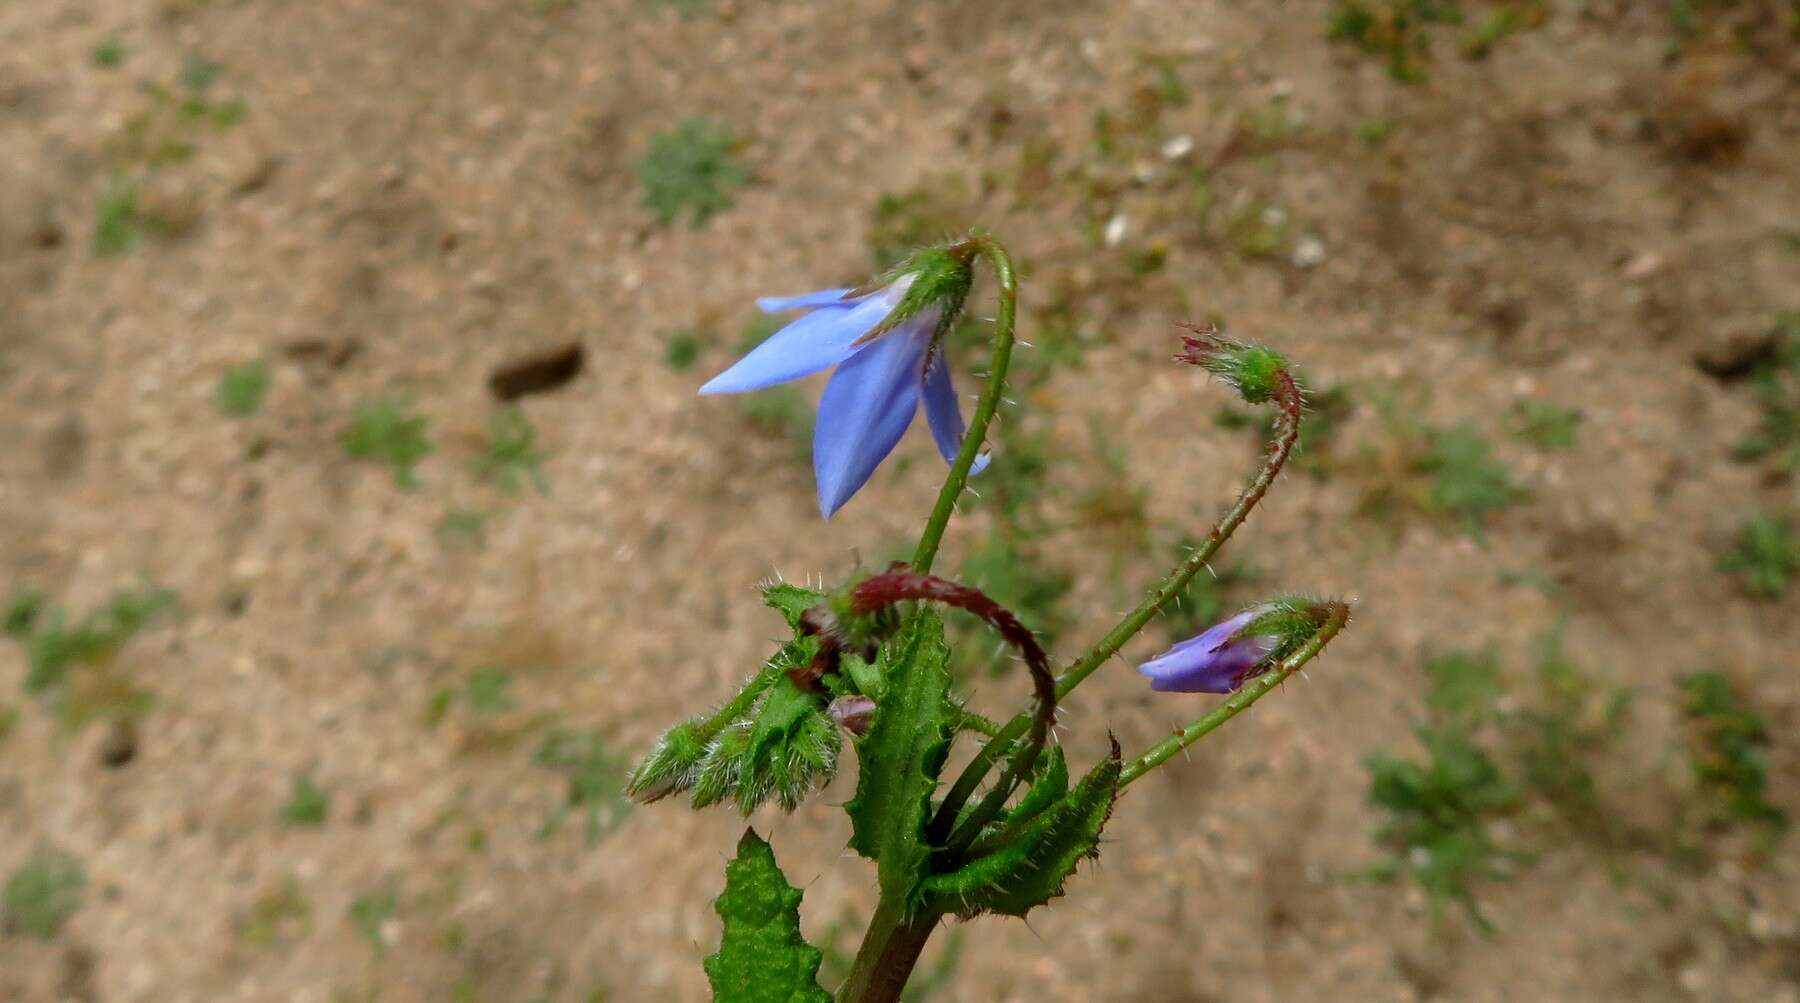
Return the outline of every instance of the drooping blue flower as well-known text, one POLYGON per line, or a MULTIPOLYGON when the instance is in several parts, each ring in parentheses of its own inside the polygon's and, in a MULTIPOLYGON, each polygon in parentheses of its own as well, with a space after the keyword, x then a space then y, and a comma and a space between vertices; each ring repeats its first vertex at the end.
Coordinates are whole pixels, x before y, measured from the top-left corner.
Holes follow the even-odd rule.
POLYGON ((1150 678, 1152 690, 1162 692, 1182 692, 1231 693, 1257 671, 1284 642, 1280 635, 1264 633, 1243 635, 1243 629, 1272 609, 1270 605, 1250 608, 1216 624, 1194 638, 1180 642, 1162 654, 1138 667, 1140 673, 1150 678))
MULTIPOLYGON (((813 450, 814 470, 821 512, 827 519, 858 491, 899 441, 921 406, 944 461, 953 462, 962 445, 965 427, 941 341, 961 307, 970 283, 969 263, 939 248, 921 252, 878 285, 868 290, 828 289, 793 297, 758 299, 764 312, 807 311, 701 387, 701 395, 756 391, 835 367, 816 412, 813 450)), ((977 458, 973 473, 986 466, 986 455, 977 458)))

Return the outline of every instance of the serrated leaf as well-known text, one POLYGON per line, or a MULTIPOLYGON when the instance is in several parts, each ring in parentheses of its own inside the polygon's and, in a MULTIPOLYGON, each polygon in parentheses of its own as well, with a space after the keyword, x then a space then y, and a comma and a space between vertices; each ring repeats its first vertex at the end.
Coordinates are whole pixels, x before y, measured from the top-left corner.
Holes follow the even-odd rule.
POLYGON ((1095 766, 1075 787, 1053 805, 1012 827, 1004 845, 972 860, 953 872, 931 876, 923 885, 929 908, 969 916, 989 912, 1019 917, 1063 893, 1064 884, 1081 860, 1095 856, 1098 840, 1116 799, 1121 763, 1116 741, 1108 758, 1095 766))
POLYGON ((762 587, 762 596, 766 605, 780 612, 790 627, 797 629, 802 615, 823 600, 824 594, 785 582, 780 582, 762 587))
POLYGON ((849 846, 877 863, 878 882, 884 899, 916 904, 929 865, 930 849, 923 837, 938 776, 947 756, 953 731, 948 696, 951 678, 946 668, 949 654, 940 619, 928 611, 914 612, 882 650, 877 664, 886 682, 868 732, 857 745, 860 764, 856 795, 845 807, 854 828, 849 846))
POLYGON ((771 846, 748 828, 740 841, 736 858, 727 864, 725 889, 713 904, 725 927, 719 950, 702 962, 717 1003, 831 1003, 831 997, 816 982, 822 953, 805 942, 799 931, 799 908, 802 892, 788 883, 777 864, 771 846))

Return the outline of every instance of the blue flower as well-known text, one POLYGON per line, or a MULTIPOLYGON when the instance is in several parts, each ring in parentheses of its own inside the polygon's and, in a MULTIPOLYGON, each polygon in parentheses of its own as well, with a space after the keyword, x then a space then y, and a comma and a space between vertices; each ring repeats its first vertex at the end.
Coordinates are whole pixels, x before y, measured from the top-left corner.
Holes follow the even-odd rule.
MULTIPOLYGON (((961 306, 969 284, 968 263, 936 250, 921 253, 895 276, 871 290, 828 289, 793 297, 758 299, 764 312, 807 311, 700 388, 701 395, 747 392, 801 378, 835 366, 817 410, 813 448, 814 470, 821 512, 827 519, 864 485, 880 462, 892 451, 922 405, 941 456, 953 463, 966 430, 940 341, 961 306)), ((976 459, 974 473, 986 465, 985 455, 976 459)))
POLYGON ((1279 635, 1263 633, 1242 635, 1243 629, 1272 609, 1269 604, 1245 610, 1213 626, 1194 638, 1181 642, 1157 657, 1140 665, 1138 671, 1151 679, 1151 689, 1161 692, 1187 692, 1230 693, 1261 668, 1284 642, 1279 635))

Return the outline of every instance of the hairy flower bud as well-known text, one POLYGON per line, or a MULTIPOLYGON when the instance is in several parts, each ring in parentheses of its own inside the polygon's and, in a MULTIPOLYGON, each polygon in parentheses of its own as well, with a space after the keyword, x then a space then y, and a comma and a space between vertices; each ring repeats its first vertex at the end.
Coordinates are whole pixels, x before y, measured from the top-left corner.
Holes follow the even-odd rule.
POLYGON ((1236 342, 1221 336, 1214 327, 1191 327, 1198 337, 1183 337, 1183 350, 1175 359, 1203 368, 1219 377, 1235 388, 1248 404, 1261 404, 1267 402, 1281 390, 1284 381, 1289 381, 1287 360, 1278 352, 1261 346, 1236 342))
POLYGON ((828 706, 828 714, 843 730, 857 737, 864 735, 872 722, 876 708, 875 701, 866 696, 854 695, 837 698, 828 706))
POLYGON ((1152 689, 1161 692, 1194 692, 1229 693, 1260 672, 1296 650, 1316 633, 1328 617, 1327 607, 1302 597, 1287 597, 1248 608, 1137 667, 1139 672, 1151 679, 1152 689))
POLYGON ((632 773, 626 787, 626 794, 640 803, 650 803, 690 787, 701 762, 707 752, 707 742, 700 736, 698 719, 690 719, 668 729, 632 773))

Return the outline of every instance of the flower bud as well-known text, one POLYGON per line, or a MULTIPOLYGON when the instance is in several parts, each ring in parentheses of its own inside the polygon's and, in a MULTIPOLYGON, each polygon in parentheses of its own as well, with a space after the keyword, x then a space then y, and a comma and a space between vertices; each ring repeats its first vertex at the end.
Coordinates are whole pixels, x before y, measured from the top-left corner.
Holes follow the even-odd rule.
POLYGON ((640 803, 650 803, 690 787, 700 763, 707 751, 707 743, 699 736, 698 719, 691 719, 669 728, 631 774, 626 787, 626 794, 640 803))
POLYGON ((1189 692, 1230 693, 1259 673, 1296 650, 1316 633, 1326 620, 1327 608, 1302 597, 1287 597, 1248 608, 1137 667, 1140 673, 1150 678, 1153 690, 1161 692, 1189 692))
POLYGON ((1287 360, 1278 352, 1261 346, 1231 341, 1218 334, 1216 328, 1192 328, 1199 337, 1183 337, 1183 350, 1176 360, 1201 367, 1221 378, 1236 389, 1248 404, 1265 403, 1277 394, 1282 382, 1289 379, 1287 360))
POLYGON ((828 714, 843 730, 854 736, 860 737, 866 733, 873 719, 876 708, 875 701, 866 696, 858 695, 838 697, 828 706, 828 714))

